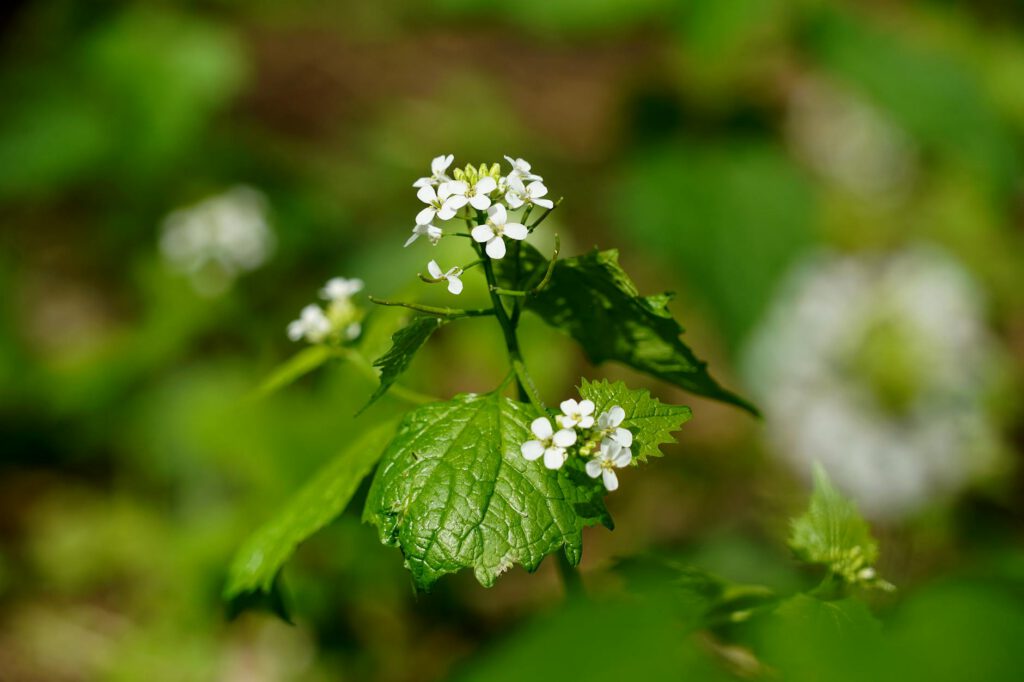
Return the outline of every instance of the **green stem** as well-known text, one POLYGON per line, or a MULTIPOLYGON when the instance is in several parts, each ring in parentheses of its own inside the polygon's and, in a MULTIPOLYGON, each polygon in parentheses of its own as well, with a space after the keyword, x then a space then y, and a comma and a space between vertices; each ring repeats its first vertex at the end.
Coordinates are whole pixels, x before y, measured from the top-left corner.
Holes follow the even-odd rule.
POLYGON ((494 309, 457 309, 453 308, 432 306, 413 303, 384 300, 371 296, 370 295, 369 300, 377 305, 402 307, 433 315, 451 318, 488 316, 496 313, 494 309))

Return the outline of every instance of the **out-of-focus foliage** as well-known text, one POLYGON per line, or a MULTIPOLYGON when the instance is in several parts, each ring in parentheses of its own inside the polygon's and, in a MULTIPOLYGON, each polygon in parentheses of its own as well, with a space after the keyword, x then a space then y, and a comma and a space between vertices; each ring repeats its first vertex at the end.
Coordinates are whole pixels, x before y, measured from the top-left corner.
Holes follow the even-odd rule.
MULTIPOLYGON (((415 680, 586 677, 644 679, 1015 680, 1022 668, 1021 435, 1024 430, 1024 202, 1020 180, 1024 145, 1024 14, 1017 3, 632 0, 279 3, 84 3, 18 2, 3 10, 0 68, 0 636, 0 680, 415 680), (488 391, 507 374, 500 336, 485 319, 444 326, 414 356, 397 384, 355 420, 379 383, 370 364, 411 319, 404 311, 373 309, 351 354, 328 358, 308 353, 253 398, 270 371, 298 351, 284 330, 331 276, 361 277, 370 293, 448 307, 452 296, 414 280, 429 259, 452 262, 447 244, 401 247, 417 204, 409 186, 437 153, 469 159, 526 156, 566 199, 545 224, 579 263, 597 242, 617 250, 638 291, 677 291, 671 310, 687 326, 686 342, 728 388, 749 396, 753 381, 739 366, 794 268, 821 246, 853 263, 936 245, 978 298, 971 314, 984 332, 991 376, 972 375, 972 397, 932 391, 908 366, 945 376, 918 344, 886 327, 839 354, 856 360, 853 406, 889 431, 862 429, 835 445, 853 480, 829 468, 836 490, 850 497, 910 480, 914 499, 871 528, 880 548, 877 570, 900 589, 805 597, 822 576, 797 562, 785 545, 788 519, 803 510, 810 467, 763 436, 779 425, 769 409, 764 424, 703 400, 657 470, 631 470, 608 504, 618 529, 587 528, 581 571, 591 602, 565 601, 551 560, 532 573, 512 567, 486 592, 465 572, 440 579, 429 594, 414 595, 401 559, 359 517, 369 486, 360 485, 336 520, 316 519, 283 544, 305 538, 280 576, 296 627, 254 611, 229 621, 220 601, 232 553, 318 472, 358 464, 335 456, 425 396, 488 391), (242 185, 262 196, 269 245, 265 259, 210 288, 202 286, 159 246, 168 217, 242 185), (930 414, 953 414, 941 443, 870 457, 882 436, 909 425, 897 409, 908 395, 923 399, 930 414), (910 473, 976 471, 950 480, 910 473)), ((582 375, 643 386, 663 403, 690 403, 686 395, 616 364, 594 369, 565 336, 524 314, 521 343, 545 401, 566 396, 582 375)), ((810 295, 798 319, 840 319, 876 309, 860 289, 832 305, 810 295)), ((806 334, 795 328, 787 384, 800 405, 818 403, 804 381, 806 334)), ((460 308, 488 304, 470 270, 460 308)), ((591 330, 600 343, 616 340, 614 320, 591 330)), ((950 319, 923 348, 948 339, 960 320, 950 319)), ((926 285, 915 311, 946 298, 926 285)))

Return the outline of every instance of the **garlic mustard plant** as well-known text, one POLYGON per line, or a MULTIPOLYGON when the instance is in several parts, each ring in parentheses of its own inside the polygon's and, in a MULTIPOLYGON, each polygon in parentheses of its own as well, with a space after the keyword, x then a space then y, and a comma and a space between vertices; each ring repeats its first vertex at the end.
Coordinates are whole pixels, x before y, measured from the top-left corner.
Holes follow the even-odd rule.
MULTIPOLYGON (((719 385, 681 337, 682 329, 668 308, 669 294, 641 295, 610 249, 562 258, 557 234, 550 236, 555 248, 546 256, 529 242, 561 203, 548 198, 548 186, 527 160, 509 156, 501 163, 458 165, 450 154, 434 157, 428 174, 412 183, 421 204, 407 247, 453 240, 465 249, 465 260, 442 266, 433 258, 418 278, 427 285, 445 284, 453 296, 476 286, 490 304, 482 308, 457 308, 367 297, 373 305, 405 307, 413 317, 391 337, 391 347, 373 363, 379 382, 366 407, 388 396, 415 405, 397 422, 386 422, 353 439, 347 459, 313 483, 294 506, 294 534, 274 529, 239 554, 229 594, 271 590, 282 563, 300 539, 340 512, 356 490, 360 479, 374 471, 363 511, 364 520, 376 527, 382 543, 399 548, 416 585, 425 590, 443 576, 467 567, 485 587, 515 563, 533 572, 552 553, 569 585, 583 553, 583 528, 596 524, 613 525, 603 497, 619 488, 621 475, 661 455, 660 448, 692 415, 687 407, 668 404, 617 381, 579 379, 578 394, 550 408, 535 385, 521 350, 518 330, 523 314, 531 314, 575 340, 593 365, 614 362, 693 393, 757 412, 748 402, 719 385), (466 393, 445 399, 424 397, 397 382, 435 331, 469 317, 493 319, 501 331, 509 368, 504 380, 488 393, 466 393)), ((280 385, 332 358, 350 362, 369 373, 360 332, 364 311, 354 298, 363 287, 360 281, 335 278, 321 290, 327 307, 308 306, 288 328, 288 337, 314 344, 291 361, 280 385)))

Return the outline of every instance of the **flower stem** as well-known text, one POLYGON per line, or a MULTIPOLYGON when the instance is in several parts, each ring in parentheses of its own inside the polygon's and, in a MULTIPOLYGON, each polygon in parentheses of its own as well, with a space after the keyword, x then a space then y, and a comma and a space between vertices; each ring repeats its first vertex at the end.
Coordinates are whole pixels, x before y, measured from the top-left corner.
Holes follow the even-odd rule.
POLYGON ((496 311, 492 309, 458 309, 446 307, 439 307, 405 302, 385 300, 370 296, 369 300, 378 305, 403 307, 425 313, 449 318, 472 317, 477 317, 493 315, 496 311))

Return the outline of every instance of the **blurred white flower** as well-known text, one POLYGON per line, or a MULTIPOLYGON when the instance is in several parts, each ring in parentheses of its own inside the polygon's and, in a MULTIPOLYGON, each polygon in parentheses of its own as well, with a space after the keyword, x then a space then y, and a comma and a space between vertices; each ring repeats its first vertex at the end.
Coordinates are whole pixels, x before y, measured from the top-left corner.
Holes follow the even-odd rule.
POLYGON ((427 268, 431 277, 439 281, 443 279, 448 281, 448 291, 456 296, 461 293, 463 289, 463 283, 460 278, 463 272, 462 268, 456 267, 451 268, 446 272, 442 271, 436 260, 431 260, 428 264, 427 268))
POLYGON ((607 440, 601 443, 599 452, 585 464, 585 472, 592 478, 602 477, 605 488, 610 492, 616 490, 619 484, 617 475, 613 469, 622 468, 629 465, 632 460, 632 454, 630 449, 621 445, 613 440, 607 440))
POLYGON ((506 207, 500 204, 494 204, 488 211, 488 217, 485 224, 474 227, 471 233, 472 238, 477 242, 486 244, 485 251, 489 257, 496 260, 503 258, 506 252, 506 248, 503 237, 515 240, 524 240, 528 234, 527 228, 523 224, 507 222, 508 217, 506 207))
POLYGON ((521 449, 523 457, 529 461, 533 461, 543 456, 546 468, 554 470, 560 468, 568 457, 566 449, 574 444, 576 440, 576 433, 570 429, 561 429, 555 433, 549 419, 545 417, 539 417, 532 422, 531 431, 536 436, 536 440, 529 440, 522 444, 521 449))
POLYGON ((320 292, 322 297, 327 300, 335 302, 349 299, 356 293, 362 290, 364 286, 364 282, 360 279, 348 279, 340 277, 334 277, 327 282, 320 292))
POLYGON ((797 155, 816 171, 851 192, 874 200, 899 198, 906 194, 914 177, 916 164, 916 149, 912 140, 883 113, 865 100, 826 81, 813 78, 805 78, 791 91, 785 127, 786 134, 797 155))
POLYGON ((543 198, 548 192, 546 186, 538 179, 525 186, 523 180, 517 175, 509 174, 508 179, 508 190, 505 196, 506 202, 510 208, 518 208, 526 204, 531 204, 550 209, 554 206, 553 201, 543 198))
POLYGON ((167 216, 163 222, 160 246, 163 256, 172 267, 190 276, 195 287, 201 294, 214 295, 224 292, 241 273, 253 270, 263 265, 273 252, 275 239, 266 219, 265 197, 257 190, 239 185, 224 193, 204 200, 190 207, 176 210, 167 216))
POLYGON ((448 169, 454 161, 454 155, 450 154, 436 157, 431 161, 431 175, 419 179, 413 183, 413 187, 419 188, 427 186, 438 185, 451 179, 446 175, 448 169))
POLYGON ((563 428, 572 428, 578 426, 584 429, 590 428, 594 425, 595 421, 593 414, 595 410, 595 404, 589 400, 585 400, 578 402, 574 399, 568 399, 560 403, 560 408, 563 414, 556 417, 556 419, 563 428))
POLYGON ((320 343, 332 332, 332 325, 326 314, 318 305, 310 304, 303 308, 298 319, 291 322, 287 328, 288 338, 293 341, 305 340, 311 343, 320 343))
POLYGON ((994 342, 985 326, 982 298, 967 273, 941 251, 921 246, 895 255, 844 256, 821 254, 796 269, 747 347, 747 371, 766 411, 766 432, 776 451, 808 478, 814 461, 820 461, 839 487, 855 498, 867 515, 892 518, 911 513, 933 499, 950 494, 992 468, 999 451, 997 429, 984 408, 998 365, 994 342))

